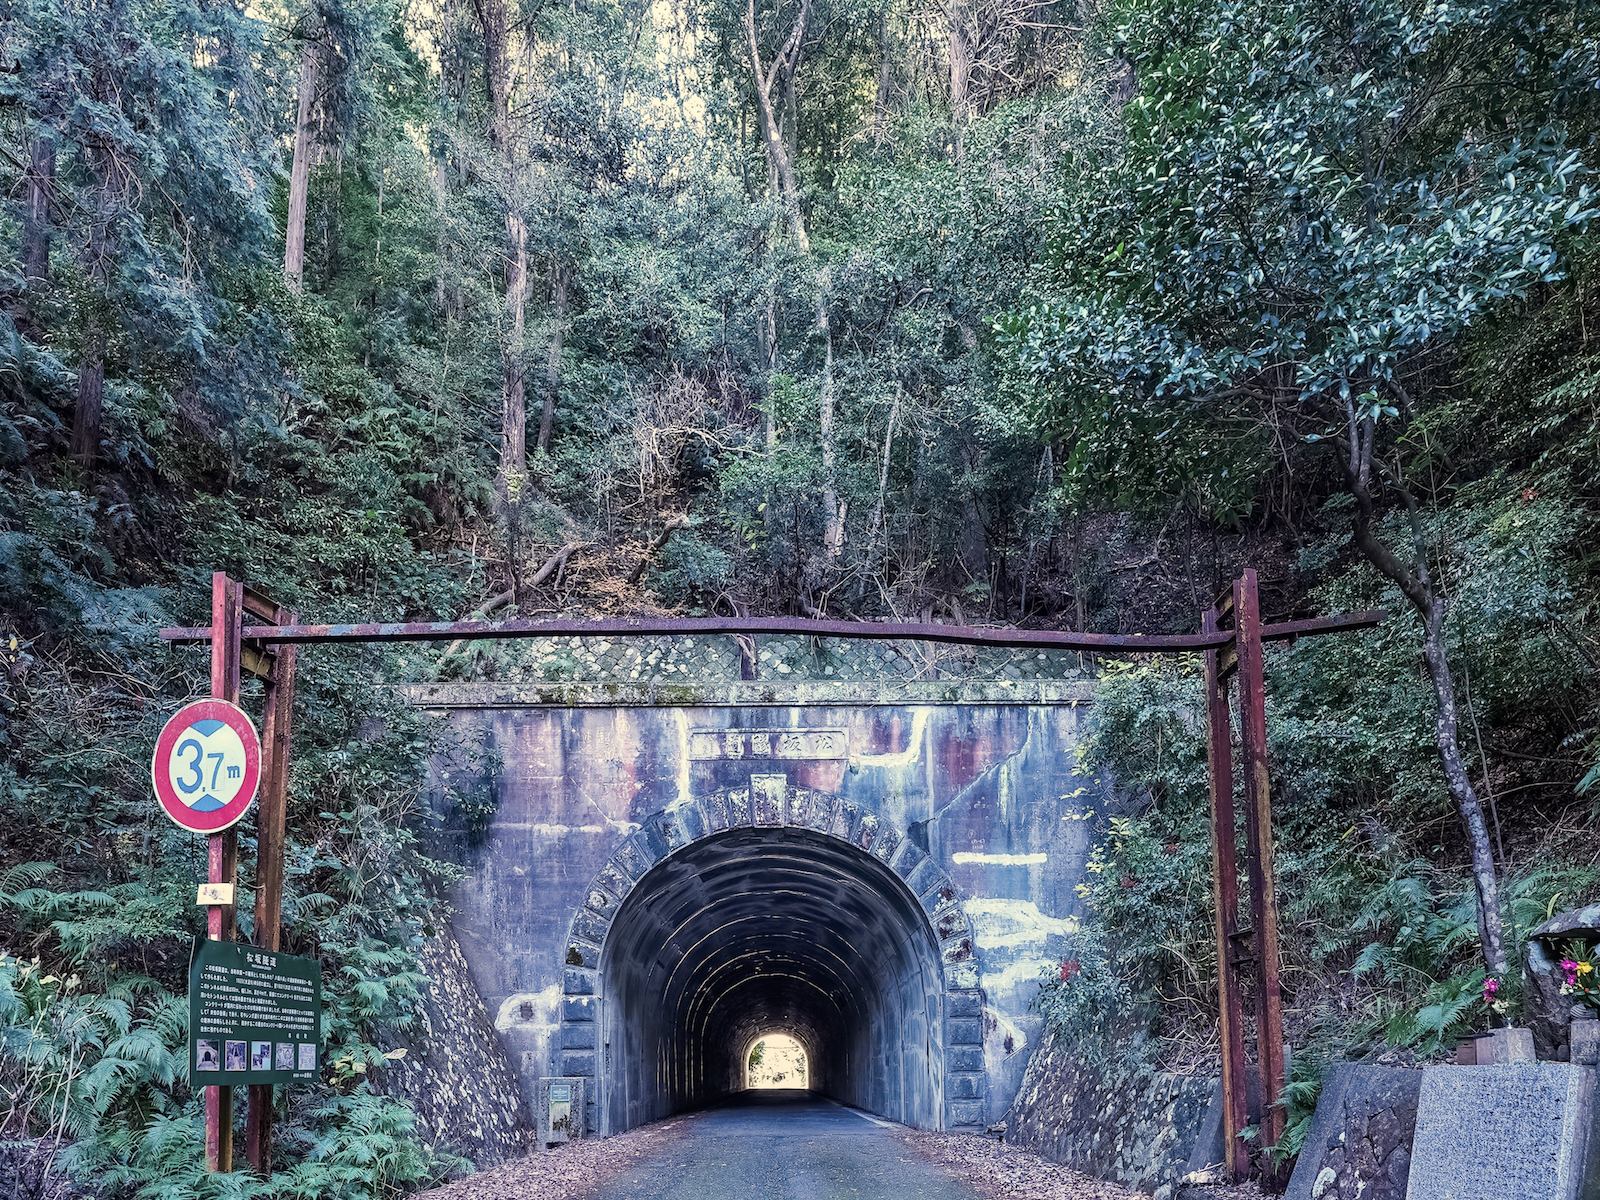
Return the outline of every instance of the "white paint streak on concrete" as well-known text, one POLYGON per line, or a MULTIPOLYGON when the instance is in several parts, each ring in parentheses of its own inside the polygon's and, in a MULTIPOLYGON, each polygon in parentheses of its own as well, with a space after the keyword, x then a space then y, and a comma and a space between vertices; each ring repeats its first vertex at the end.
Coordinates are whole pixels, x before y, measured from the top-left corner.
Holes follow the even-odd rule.
POLYGON ((1041 976, 1041 972, 1056 966, 1052 961, 1043 959, 1027 959, 1007 966, 998 970, 983 970, 981 974, 984 989, 991 998, 1027 983, 1037 982, 1041 976))
POLYGON ((682 708, 673 709, 673 715, 679 737, 680 747, 677 766, 677 792, 676 805, 688 804, 692 799, 690 779, 690 733, 687 712, 682 708))
POLYGON ((1076 916, 1057 918, 1042 913, 1035 902, 1000 898, 971 898, 963 904, 980 950, 1016 949, 1027 946, 1043 946, 1050 937, 1069 936, 1078 932, 1081 923, 1076 916))
POLYGON ((494 1020, 496 1030, 503 1033, 515 1028, 550 1031, 559 1026, 559 1008, 563 994, 561 984, 552 984, 536 992, 512 994, 500 1004, 494 1020), (521 1006, 529 1003, 532 1007, 532 1019, 524 1021, 521 1016, 521 1006))
POLYGON ((1047 853, 1037 852, 1023 854, 1003 853, 986 853, 963 851, 952 854, 952 861, 958 865, 974 864, 979 865, 1026 866, 1043 865, 1047 860, 1047 853))
MULTIPOLYGON (((574 834, 603 834, 609 832, 609 824, 588 824, 577 826, 559 824, 516 822, 497 822, 495 826, 499 829, 527 831, 541 836, 568 836, 574 834)), ((638 826, 629 823, 633 829, 638 826)))
POLYGON ((925 738, 927 721, 930 710, 926 707, 917 707, 912 710, 912 724, 905 751, 873 755, 864 754, 856 757, 856 766, 884 769, 903 769, 912 765, 920 755, 925 738))

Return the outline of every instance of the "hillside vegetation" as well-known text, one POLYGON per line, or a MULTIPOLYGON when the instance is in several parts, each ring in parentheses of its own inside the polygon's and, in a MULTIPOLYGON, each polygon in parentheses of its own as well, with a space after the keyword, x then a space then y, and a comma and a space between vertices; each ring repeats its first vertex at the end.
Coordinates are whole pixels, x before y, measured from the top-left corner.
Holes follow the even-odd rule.
MULTIPOLYGON (((1302 1115, 1326 1063, 1395 1049, 1427 1057, 1487 1019, 1482 982, 1496 976, 1515 1014, 1521 941, 1547 912, 1599 896, 1597 699, 1600 676, 1600 306, 1593 298, 1600 45, 1592 6, 1571 2, 1201 0, 658 3, 350 0, 10 0, 0 15, 0 1153, 0 1175, 29 1197, 71 1186, 111 1197, 388 1197, 465 1168, 383 1090, 385 1055, 415 1019, 419 946, 438 929, 455 869, 431 856, 423 766, 444 735, 374 683, 495 676, 497 647, 316 650, 303 661, 296 715, 285 948, 324 960, 329 1077, 284 1097, 274 1176, 208 1176, 184 1059, 187 957, 205 848, 161 818, 148 797, 148 755, 163 718, 207 687, 203 654, 159 644, 160 625, 206 621, 210 572, 226 569, 314 621, 727 612, 941 620, 1124 632, 1186 631, 1242 565, 1259 568, 1268 619, 1384 605, 1382 629, 1275 649, 1268 662, 1288 1013, 1302 1115)), ((1152 1062, 1198 1069, 1215 1059, 1209 869, 1195 662, 1104 662, 1090 762, 1114 772, 1130 803, 1096 850, 1079 958, 1041 993, 1047 1016, 1091 1047, 1106 1002, 1150 1017, 1152 1062)), ((479 817, 493 797, 444 796, 479 817)))

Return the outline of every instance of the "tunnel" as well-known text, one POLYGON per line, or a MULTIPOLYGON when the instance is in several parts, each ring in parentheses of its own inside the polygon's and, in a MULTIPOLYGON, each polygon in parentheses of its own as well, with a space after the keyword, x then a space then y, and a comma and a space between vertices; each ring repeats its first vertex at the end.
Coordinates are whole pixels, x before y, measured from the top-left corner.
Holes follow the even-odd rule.
POLYGON ((617 1133, 674 1113, 720 1102, 746 1087, 746 1055, 758 1036, 781 1032, 804 1047, 813 1092, 921 1129, 945 1127, 945 983, 941 947, 923 903, 889 864, 857 844, 804 827, 724 829, 677 849, 644 872, 613 912, 598 960, 599 1037, 596 1105, 601 1133, 617 1133))

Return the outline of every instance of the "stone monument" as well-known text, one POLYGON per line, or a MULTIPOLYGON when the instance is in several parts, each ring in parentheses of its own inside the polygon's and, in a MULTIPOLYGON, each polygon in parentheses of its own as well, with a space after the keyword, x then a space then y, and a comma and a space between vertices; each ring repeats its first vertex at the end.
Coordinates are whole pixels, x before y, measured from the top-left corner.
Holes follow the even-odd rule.
POLYGON ((1438 1066, 1426 1068, 1422 1076, 1406 1198, 1412 1200, 1578 1200, 1582 1193, 1592 1113, 1594 1069, 1565 1063, 1521 1062, 1490 1066, 1438 1066))

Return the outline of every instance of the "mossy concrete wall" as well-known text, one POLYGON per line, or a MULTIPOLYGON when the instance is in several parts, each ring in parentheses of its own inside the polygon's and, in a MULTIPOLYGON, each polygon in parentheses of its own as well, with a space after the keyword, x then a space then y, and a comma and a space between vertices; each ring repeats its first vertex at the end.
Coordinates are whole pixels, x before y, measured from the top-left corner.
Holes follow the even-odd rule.
MULTIPOLYGON (((463 953, 524 1086, 561 1071, 558 1044, 569 925, 586 904, 585 889, 629 837, 668 807, 728 789, 749 789, 752 775, 782 775, 790 787, 843 798, 917 846, 953 881, 974 935, 982 1011, 985 1120, 998 1119, 1015 1093, 1041 1026, 1029 1008, 1042 971, 1063 956, 1081 908, 1076 892, 1107 793, 1099 778, 1079 776, 1076 759, 1094 686, 1077 657, 797 639, 764 639, 757 651, 759 679, 740 680, 739 653, 731 638, 575 639, 500 649, 488 660, 497 681, 413 685, 406 693, 414 704, 445 716, 460 739, 498 761, 492 821, 474 836, 458 814, 444 832, 467 874, 453 896, 463 953)), ((450 795, 483 788, 483 761, 460 756, 438 760, 434 784, 441 812, 450 812, 450 795)))

